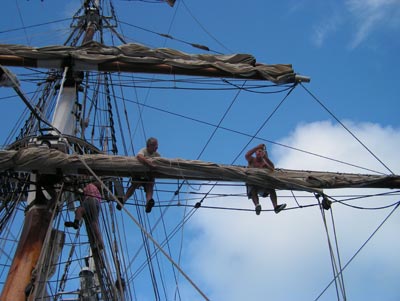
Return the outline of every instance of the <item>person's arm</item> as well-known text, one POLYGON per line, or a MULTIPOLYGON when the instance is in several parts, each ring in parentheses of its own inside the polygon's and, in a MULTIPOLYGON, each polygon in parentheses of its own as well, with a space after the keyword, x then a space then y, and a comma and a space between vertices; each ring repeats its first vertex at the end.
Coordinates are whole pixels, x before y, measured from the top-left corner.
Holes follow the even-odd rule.
POLYGON ((257 150, 257 149, 261 148, 264 149, 265 147, 265 145, 263 144, 259 144, 259 145, 249 150, 245 155, 246 160, 249 162, 252 160, 252 156, 257 150))
POLYGON ((154 168, 155 167, 154 163, 143 155, 144 154, 139 153, 137 156, 137 158, 141 163, 146 165, 150 167, 150 168, 154 168))
POLYGON ((273 163, 269 158, 267 154, 267 152, 265 149, 264 154, 264 158, 263 158, 265 163, 266 163, 269 169, 273 171, 275 170, 275 167, 273 163))

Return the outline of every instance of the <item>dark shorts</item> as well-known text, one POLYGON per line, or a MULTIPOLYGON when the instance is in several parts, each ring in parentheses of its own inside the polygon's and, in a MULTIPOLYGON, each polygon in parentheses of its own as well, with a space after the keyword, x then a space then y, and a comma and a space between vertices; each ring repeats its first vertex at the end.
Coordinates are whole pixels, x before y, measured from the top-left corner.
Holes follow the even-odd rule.
POLYGON ((258 195, 261 197, 265 198, 266 197, 270 194, 270 190, 262 188, 257 186, 251 185, 246 185, 248 199, 252 199, 252 196, 253 190, 256 190, 258 195))
POLYGON ((100 207, 99 200, 98 202, 97 198, 91 197, 86 197, 83 203, 83 206, 85 210, 85 215, 89 221, 94 221, 98 220, 100 207))
POLYGON ((155 179, 154 177, 146 176, 136 176, 131 178, 131 183, 134 184, 136 183, 138 186, 138 187, 142 186, 146 193, 146 184, 153 184, 155 179))

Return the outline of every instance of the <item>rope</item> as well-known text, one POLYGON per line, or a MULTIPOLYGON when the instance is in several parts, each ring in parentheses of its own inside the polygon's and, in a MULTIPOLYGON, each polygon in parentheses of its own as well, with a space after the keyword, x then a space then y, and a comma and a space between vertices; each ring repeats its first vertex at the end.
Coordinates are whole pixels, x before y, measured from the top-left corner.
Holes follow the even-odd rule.
MULTIPOLYGON (((319 207, 325 230, 331 259, 331 263, 334 277, 338 274, 338 269, 336 265, 336 262, 329 233, 327 225, 327 223, 323 207, 322 206, 319 199, 320 195, 316 195, 319 205, 319 207)), ((338 301, 340 301, 338 288, 338 284, 335 280, 335 283, 336 293, 338 301)), ((342 290, 342 284, 340 281, 339 284, 342 290)), ((329 209, 332 210, 332 209, 333 208, 329 209)))
MULTIPOLYGON (((165 236, 168 237, 165 230, 164 218, 163 217, 165 216, 166 212, 169 208, 169 206, 167 206, 164 211, 162 211, 160 216, 150 230, 150 233, 155 230, 159 223, 162 222, 163 224, 165 236)), ((137 274, 145 268, 148 264, 148 262, 152 263, 152 258, 157 255, 158 251, 154 250, 152 253, 148 253, 147 258, 147 260, 140 266, 139 271, 137 274)), ((141 244, 143 245, 138 249, 136 253, 133 257, 128 267, 126 268, 130 268, 129 267, 137 257, 139 254, 142 248, 147 246, 145 244, 141 244)), ((169 254, 171 254, 171 251, 169 247, 169 239, 166 239, 162 245, 164 247, 166 244, 168 248, 169 254)), ((174 278, 177 285, 177 280, 175 272, 175 269, 173 269, 174 278)), ((141 212, 137 210, 139 216, 141 217, 141 212)), ((147 220, 147 224, 149 224, 148 218, 147 220)), ((162 281, 163 287, 165 287, 163 282, 162 281)))
MULTIPOLYGON (((341 272, 342 268, 341 259, 337 237, 335 222, 334 223, 333 211, 331 207, 330 210, 332 223, 332 227, 334 234, 336 250, 336 252, 338 260, 339 269, 341 272)), ((343 273, 341 273, 340 276, 340 281, 342 292, 343 300, 346 301, 346 293, 345 289, 343 273)))
MULTIPOLYGON (((43 281, 46 282, 48 281, 49 266, 45 267, 44 263, 45 259, 45 255, 48 253, 48 249, 55 246, 49 243, 51 237, 52 229, 53 228, 49 226, 46 233, 45 240, 44 240, 40 255, 34 271, 32 274, 36 274, 34 282, 38 281, 42 281, 41 277, 44 270, 46 268, 44 277, 43 281), (40 267, 40 270, 36 270, 36 267, 40 267)), ((58 213, 58 208, 63 190, 63 184, 58 192, 56 200, 54 205, 55 207, 50 218, 49 225, 52 225, 56 216, 57 211, 58 213)), ((33 292, 36 299, 37 295, 38 291, 37 290, 41 287, 40 286, 36 286, 33 292)), ((43 299, 46 291, 47 290, 43 289, 40 298, 43 299)))
MULTIPOLYGON (((293 147, 257 136, 257 133, 256 135, 243 132, 225 127, 219 125, 219 129, 220 129, 236 134, 246 137, 252 138, 252 140, 256 138, 261 141, 271 144, 276 145, 307 154, 320 158, 326 159, 331 161, 358 168, 366 171, 370 171, 376 173, 384 175, 384 173, 374 170, 357 165, 351 163, 321 155, 308 151, 293 147)), ((135 103, 141 106, 157 111, 185 119, 205 125, 213 127, 217 127, 217 125, 209 122, 194 118, 181 114, 176 113, 163 109, 158 108, 154 106, 148 105, 130 100, 126 100, 129 102, 135 103)))
POLYGON ((336 279, 348 266, 353 260, 361 251, 372 238, 378 231, 389 218, 398 208, 400 204, 400 200, 395 207, 378 226, 368 238, 356 252, 345 265, 336 276, 332 280, 322 291, 317 297, 314 301, 317 301, 325 292, 336 279))
MULTIPOLYGON (((171 262, 186 279, 198 292, 205 300, 209 300, 207 297, 197 286, 190 278, 169 255, 165 252, 160 244, 147 232, 144 228, 133 216, 130 212, 125 209, 127 208, 123 208, 124 210, 135 224, 139 227, 146 237, 150 239, 160 252, 162 252, 165 257, 171 262)), ((115 197, 115 201, 119 202, 115 197)), ((89 166, 86 167, 89 168, 89 166)))
MULTIPOLYGON (((196 210, 196 209, 191 206, 191 210, 188 214, 184 216, 184 219, 175 226, 175 227, 161 244, 161 246, 163 246, 171 239, 175 236, 182 227, 194 214, 196 210)), ((138 275, 144 268, 146 263, 143 263, 137 270, 135 274, 133 275, 132 279, 133 279, 138 276, 138 275)), ((151 254, 152 258, 154 256, 156 255, 154 254, 159 252, 158 248, 154 253, 151 254)))
POLYGON ((301 83, 300 84, 310 96, 322 106, 338 123, 358 142, 378 161, 379 162, 392 174, 394 175, 394 172, 375 155, 360 139, 355 136, 356 135, 349 130, 331 111, 317 98, 301 83))

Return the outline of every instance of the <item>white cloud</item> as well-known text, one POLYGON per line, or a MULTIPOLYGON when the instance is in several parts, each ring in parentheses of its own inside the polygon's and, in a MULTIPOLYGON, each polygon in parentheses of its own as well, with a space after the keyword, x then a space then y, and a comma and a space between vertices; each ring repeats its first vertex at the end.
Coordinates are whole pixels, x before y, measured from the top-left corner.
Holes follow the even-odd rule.
POLYGON ((398 28, 400 25, 400 0, 346 0, 344 3, 344 8, 340 8, 340 2, 333 6, 329 6, 330 13, 324 14, 323 19, 315 28, 312 36, 313 42, 318 47, 322 46, 328 37, 342 30, 346 33, 350 34, 351 40, 349 44, 351 48, 356 48, 374 33, 382 29, 386 30, 390 28, 398 28))
POLYGON ((341 18, 337 15, 333 16, 323 21, 325 22, 319 25, 315 27, 313 37, 312 35, 313 42, 317 47, 321 47, 329 35, 330 35, 337 31, 340 26, 342 22, 341 18))
MULTIPOLYGON (((212 300, 314 300, 332 279, 331 263, 328 251, 326 234, 319 209, 315 207, 283 211, 277 215, 271 212, 263 212, 257 217, 254 212, 200 209, 191 224, 196 234, 190 242, 186 256, 190 256, 190 274, 195 276, 207 290, 208 297, 212 300)), ((349 299, 360 300, 379 300, 373 297, 383 291, 393 300, 400 298, 399 290, 389 287, 398 279, 400 266, 400 243, 393 239, 399 226, 398 211, 395 216, 391 218, 364 249, 360 253, 345 271, 346 291, 349 299)), ((312 151, 348 161, 377 168, 379 164, 374 163, 370 154, 364 155, 365 151, 350 139, 347 132, 329 122, 302 124, 288 137, 282 140, 297 148, 310 147, 312 151)), ((334 203, 333 211, 343 266, 384 219, 392 209, 378 210, 359 210, 334 203)), ((380 154, 394 170, 399 170, 398 151, 400 146, 399 131, 373 124, 348 124, 349 128, 367 145, 380 154)), ((343 169, 330 161, 317 159, 297 152, 281 150, 274 146, 271 153, 278 167, 303 168, 323 170, 343 169)), ((254 209, 251 201, 245 198, 228 197, 221 201, 210 200, 206 205, 254 209)), ((359 206, 378 206, 395 202, 397 197, 386 199, 359 200, 353 203, 359 206)), ((279 201, 288 203, 289 208, 296 207, 296 202, 291 198, 285 198, 289 192, 279 192, 279 201)), ((335 288, 331 286, 319 300, 331 300, 336 298, 335 288)), ((305 198, 298 198, 301 205, 316 203, 315 197, 307 193, 305 198)), ((269 199, 262 199, 263 208, 269 210, 272 206, 269 199)), ((243 188, 230 188, 228 193, 243 193, 243 188)), ((325 211, 329 220, 331 211, 325 211)), ((347 190, 340 193, 351 193, 347 190)), ((356 191, 361 194, 367 191, 356 191)))
POLYGON ((356 27, 354 39, 351 43, 351 47, 354 48, 364 41, 373 31, 380 27, 384 26, 388 23, 393 23, 393 21, 398 24, 398 13, 400 9, 400 1, 396 0, 348 0, 346 3, 346 7, 355 19, 356 27))
MULTIPOLYGON (((297 127, 292 134, 281 140, 282 144, 330 158, 380 172, 389 173, 384 164, 398 173, 400 169, 396 152, 393 152, 393 143, 400 140, 400 130, 369 123, 362 123, 356 124, 344 121, 344 124, 349 131, 339 124, 334 125, 328 121, 321 121, 308 124, 304 124, 297 127), (354 136, 360 141, 361 142, 357 142, 354 136)), ((340 164, 336 161, 330 161, 326 159, 293 150, 288 150, 280 148, 273 153, 281 168, 311 169, 309 168, 319 169, 323 168, 330 171, 365 173, 365 171, 350 165, 340 164)))

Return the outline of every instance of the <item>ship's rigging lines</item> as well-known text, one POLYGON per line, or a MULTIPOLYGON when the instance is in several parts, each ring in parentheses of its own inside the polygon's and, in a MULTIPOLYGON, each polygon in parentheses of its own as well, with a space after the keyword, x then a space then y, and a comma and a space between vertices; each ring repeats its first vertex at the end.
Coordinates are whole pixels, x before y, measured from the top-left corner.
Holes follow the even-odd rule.
MULTIPOLYGON (((143 244, 138 249, 136 254, 139 254, 142 247, 146 249, 147 259, 143 261, 141 265, 133 272, 127 268, 122 274, 125 281, 129 283, 140 275, 145 267, 150 267, 150 273, 155 289, 155 293, 156 299, 162 299, 160 296, 159 289, 157 286, 158 281, 162 281, 156 275, 155 269, 159 268, 152 266, 159 251, 166 247, 173 237, 181 231, 183 232, 183 227, 193 214, 200 208, 204 209, 213 206, 208 206, 213 197, 211 193, 212 189, 209 189, 207 193, 202 193, 201 200, 194 205, 192 204, 182 204, 179 199, 174 206, 172 201, 176 200, 182 194, 181 192, 182 184, 187 189, 191 183, 190 181, 186 181, 177 185, 179 188, 175 192, 172 190, 168 190, 167 193, 172 196, 170 201, 164 206, 160 200, 155 209, 160 209, 162 212, 159 218, 151 228, 150 224, 151 224, 147 215, 143 215, 141 208, 142 201, 141 203, 135 196, 134 208, 131 203, 126 204, 126 209, 130 211, 132 208, 136 209, 137 214, 139 218, 138 226, 143 224, 146 229, 141 229, 141 233, 143 236, 143 244), (163 218, 165 211, 173 209, 173 206, 184 208, 189 206, 192 207, 189 212, 185 212, 182 218, 169 233, 164 227, 164 232, 166 232, 165 239, 160 244, 160 248, 156 248, 148 242, 149 235, 142 233, 151 233, 156 230, 156 225, 164 223, 163 218), (207 205, 202 201, 207 199, 207 205), (195 206, 201 202, 201 206, 195 206)), ((128 246, 123 247, 122 238, 117 236, 122 234, 125 238, 130 236, 132 234, 125 229, 110 229, 113 227, 118 228, 119 224, 114 210, 114 202, 103 202, 103 211, 108 213, 102 215, 102 225, 105 230, 104 234, 108 239, 108 245, 111 250, 115 251, 119 250, 117 257, 113 258, 116 267, 123 262, 122 267, 130 267, 136 259, 136 255, 130 258, 124 258, 125 254, 123 253, 129 254, 128 246)), ((200 79, 196 81, 188 81, 187 79, 177 80, 175 79, 170 86, 164 87, 167 89, 180 89, 176 84, 189 83, 191 84, 190 90, 195 84, 200 86, 207 84, 209 88, 211 84, 214 85, 214 89, 221 89, 221 87, 230 87, 224 89, 236 89, 246 91, 255 91, 265 87, 251 84, 249 88, 239 87, 243 82, 237 84, 232 81, 221 80, 219 85, 216 82, 210 83, 210 80, 200 79)), ((106 92, 99 92, 99 95, 103 96, 106 100, 104 102, 105 106, 103 110, 104 114, 103 117, 106 122, 110 121, 110 116, 106 114, 111 112, 109 105, 113 103, 116 100, 121 100, 128 101, 125 96, 112 95, 115 97, 111 100, 110 95, 115 93, 106 92)), ((147 79, 141 79, 135 76, 135 83, 133 84, 124 78, 124 81, 116 82, 118 81, 113 79, 113 86, 119 86, 119 89, 133 87, 139 90, 141 84, 140 80, 147 85, 147 79)), ((85 77, 86 82, 81 83, 91 88, 86 91, 97 91, 97 87, 93 89, 93 86, 96 82, 94 78, 99 77, 103 75, 108 76, 106 73, 98 73, 93 76, 95 77, 90 77, 88 72, 85 77)), ((86 97, 91 100, 93 105, 92 108, 98 112, 102 111, 101 107, 97 107, 98 103, 94 100, 97 96, 91 99, 87 93, 86 97)), ((106 274, 111 275, 115 280, 115 275, 120 275, 112 268, 108 267, 106 274)), ((153 79, 148 80, 152 88, 157 88, 152 84, 156 81, 160 83, 164 83, 164 79, 153 79)), ((58 221, 54 223, 62 227, 64 215, 60 215, 58 221)), ((87 241, 87 237, 81 239, 77 232, 75 239, 80 243, 87 241)), ((126 298, 133 300, 132 295, 135 295, 134 288, 129 288, 127 294, 130 294, 130 298, 126 298)), ((224 129, 219 122, 219 124, 214 124, 215 131, 217 130, 224 129)), ((246 134, 251 140, 258 138, 257 133, 253 135, 246 134)), ((214 187, 225 185, 225 183, 219 183, 217 184, 210 184, 214 187)), ((76 256, 77 260, 82 261, 83 256, 76 256)), ((179 265, 177 263, 173 270, 174 274, 179 265)), ((301 205, 304 207, 317 205, 315 203, 311 205, 301 205)), ((159 181, 156 186, 161 186, 163 182, 159 181)), ((169 249, 166 255, 171 256, 171 252, 169 249)), ((140 103, 144 109, 147 104, 140 103)), ((62 212, 66 212, 67 208, 63 207, 62 212)), ((65 288, 60 284, 61 292, 65 288)), ((289 87, 282 89, 291 89, 292 85, 287 86, 289 87)), ((185 195, 184 200, 188 202, 188 198, 185 195)), ((118 121, 120 121, 120 115, 117 115, 118 121)), ((100 176, 100 174, 91 174, 94 176, 100 176)), ((237 156, 241 156, 241 152, 238 152, 237 156)), ((208 142, 213 138, 212 134, 208 142)), ((59 73, 55 76, 60 78, 59 73)), ((21 203, 14 203, 21 206, 21 203)), ((228 210, 225 207, 220 209, 228 210)), ((207 142, 203 149, 207 147, 207 142)), ((245 198, 243 194, 240 198, 245 198)), ((88 249, 89 244, 85 245, 88 249)), ((113 77, 114 74, 108 74, 113 77)), ((279 91, 275 91, 270 93, 275 93, 279 91)), ((161 191, 159 188, 156 192, 161 191)), ((146 88, 149 86, 144 86, 142 87, 146 88)), ((273 89, 277 89, 275 85, 273 89)), ((279 90, 282 86, 278 86, 279 90)), ((229 196, 221 196, 226 198, 229 196)), ((244 186, 241 186, 243 191, 244 186)), ((201 151, 199 157, 200 157, 202 153, 201 151)), ((76 42, 77 38, 73 41, 76 42)), ((206 300, 208 298, 204 296, 206 300)), ((269 92, 261 92, 265 93, 269 92)))

